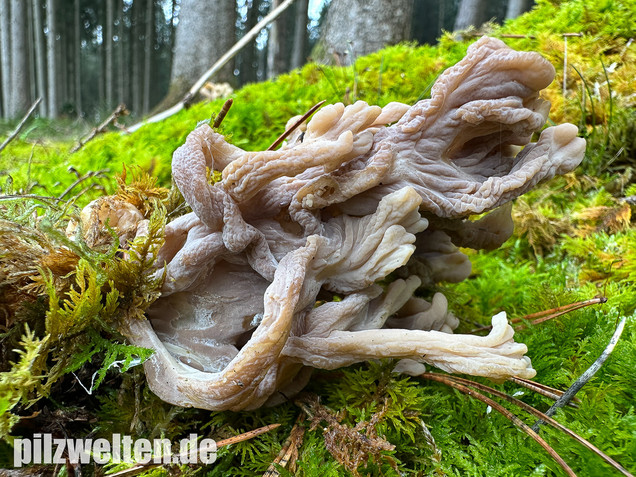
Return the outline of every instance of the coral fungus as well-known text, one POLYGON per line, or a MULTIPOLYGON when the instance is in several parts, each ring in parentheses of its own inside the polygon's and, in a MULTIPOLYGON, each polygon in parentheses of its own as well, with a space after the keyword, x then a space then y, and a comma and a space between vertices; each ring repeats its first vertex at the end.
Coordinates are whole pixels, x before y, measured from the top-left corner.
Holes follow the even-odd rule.
POLYGON ((150 386, 161 398, 175 404, 215 410, 251 409, 289 397, 306 385, 313 367, 331 369, 374 358, 401 358, 400 370, 418 372, 424 362, 445 370, 500 379, 513 375, 529 378, 534 374, 525 345, 513 342, 513 332, 503 312, 492 318, 493 329, 487 337, 451 333, 459 321, 449 312, 446 297, 437 293, 430 303, 413 295, 420 286, 444 280, 461 281, 470 274, 470 263, 457 247, 496 249, 512 232, 509 202, 542 181, 575 168, 583 158, 585 143, 573 125, 565 124, 543 130, 535 144, 529 141, 545 124, 550 105, 538 95, 554 78, 554 68, 538 54, 514 51, 498 40, 484 37, 469 48, 466 58, 440 76, 430 98, 411 106, 393 102, 382 108, 359 101, 352 105, 335 104, 323 107, 277 151, 247 152, 228 143, 224 137, 205 124, 194 130, 173 156, 173 178, 193 212, 166 224, 165 243, 156 257, 157 276, 165 276, 161 296, 149 310, 147 319, 124 322, 122 330, 134 345, 154 348, 155 353, 144 365, 150 386), (222 172, 222 179, 211 185, 208 179, 211 170, 222 172), (377 284, 395 270, 398 278, 383 287, 377 284), (469 216, 494 210, 475 222, 469 216))

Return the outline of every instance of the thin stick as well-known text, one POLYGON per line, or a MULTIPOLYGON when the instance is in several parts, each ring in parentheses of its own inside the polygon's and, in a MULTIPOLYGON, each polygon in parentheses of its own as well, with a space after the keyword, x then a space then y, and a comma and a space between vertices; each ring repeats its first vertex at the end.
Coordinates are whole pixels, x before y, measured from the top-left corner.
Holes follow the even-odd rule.
POLYGON ((246 432, 237 436, 222 440, 217 442, 217 448, 223 447, 229 445, 248 440, 268 432, 279 427, 282 424, 276 423, 277 424, 272 424, 259 428, 246 432))
POLYGON ((326 100, 323 100, 315 105, 300 118, 288 129, 284 132, 268 147, 268 151, 276 149, 286 138, 315 112, 326 100))
POLYGON ((181 101, 167 110, 157 114, 128 128, 128 132, 134 132, 142 126, 146 124, 160 121, 177 113, 189 105, 195 96, 209 78, 215 74, 241 50, 255 38, 265 27, 278 18, 295 0, 285 0, 282 4, 272 11, 249 31, 208 70, 204 73, 190 89, 181 101))
MULTIPOLYGON (((530 325, 536 325, 563 315, 576 310, 592 305, 597 304, 601 304, 607 302, 607 298, 603 297, 598 297, 582 302, 574 304, 568 309, 545 317, 539 318, 530 322, 530 325)), ((516 327, 515 330, 517 331, 527 328, 527 325, 523 324, 516 327)))
POLYGON ((431 373, 423 373, 420 377, 442 383, 452 387, 463 393, 473 397, 485 403, 508 419, 532 438, 548 452, 548 453, 565 471, 571 477, 577 476, 569 466, 553 448, 549 446, 545 440, 541 437, 516 415, 495 401, 472 389, 464 385, 454 381, 443 375, 439 375, 431 373))
POLYGON ((75 180, 72 184, 68 186, 66 190, 57 198, 61 200, 73 189, 82 182, 90 178, 95 177, 103 177, 103 174, 110 172, 110 169, 103 169, 98 171, 91 171, 75 180))
POLYGON ((503 392, 477 382, 455 376, 444 376, 450 379, 465 385, 484 391, 501 398, 521 408, 534 416, 538 417, 562 432, 574 439, 582 445, 598 455, 624 475, 628 477, 635 477, 622 466, 591 443, 555 420, 526 403, 511 396, 503 392))
POLYGON ((16 128, 9 136, 0 146, 0 154, 12 140, 15 139, 30 117, 41 101, 43 99, 40 97, 35 101, 26 114, 20 122, 16 128))
MULTIPOLYGON (((280 426, 280 424, 271 424, 227 439, 216 442, 216 450, 221 447, 251 439, 267 432, 280 426)), ((109 477, 132 477, 144 472, 161 467, 168 464, 160 463, 149 463, 145 464, 139 464, 127 469, 109 475, 109 477)), ((170 457, 173 463, 177 463, 181 461, 186 457, 190 455, 189 451, 170 457)))
POLYGON ((567 91, 567 75, 568 53, 568 45, 567 41, 568 37, 569 36, 563 35, 564 47, 564 53, 563 76, 562 96, 565 99, 567 91))
POLYGON ((9 195, 0 195, 0 201, 11 200, 17 200, 30 199, 39 200, 46 203, 53 202, 61 202, 61 199, 53 197, 42 196, 34 194, 26 194, 22 195, 16 194, 11 194, 9 195))
POLYGON ((231 99, 226 100, 221 110, 215 119, 215 120, 213 124, 213 128, 215 129, 219 127, 226 116, 230 109, 233 104, 233 99, 229 98, 231 99))
MULTIPOLYGON (((601 296, 591 299, 573 303, 542 311, 509 320, 511 325, 517 323, 530 319, 540 317, 542 317, 531 322, 532 325, 541 323, 565 314, 572 311, 592 305, 606 303, 608 298, 601 296)), ((489 330, 492 329, 492 325, 487 325, 471 330, 470 333, 489 330)), ((525 325, 518 326, 517 330, 525 328, 525 325)))
MULTIPOLYGON (((526 388, 556 401, 563 395, 564 391, 554 388, 548 386, 534 381, 521 378, 514 376, 507 379, 512 382, 518 385, 526 388)), ((577 408, 579 407, 574 403, 581 403, 580 399, 575 397, 572 402, 567 405, 577 408)))
POLYGON ((263 477, 278 477, 280 474, 274 465, 277 464, 284 468, 290 463, 290 469, 293 465, 297 457, 298 447, 302 442, 305 430, 300 424, 305 417, 305 415, 301 413, 298 418, 289 435, 282 447, 281 450, 275 459, 263 475, 263 477))
POLYGON ((117 106, 117 107, 105 121, 91 131, 88 136, 84 140, 80 139, 76 145, 69 152, 74 153, 81 149, 84 145, 93 139, 99 134, 104 133, 109 124, 113 123, 116 119, 122 115, 128 114, 128 110, 127 112, 126 107, 123 103, 117 106))
MULTIPOLYGON (((551 416, 555 413, 557 409, 563 407, 573 399, 576 394, 598 371, 614 349, 623 331, 627 319, 623 317, 618 324, 616 329, 606 348, 592 365, 575 381, 571 387, 567 389, 561 397, 546 411, 546 415, 551 416)), ((540 426, 544 421, 539 420, 531 427, 538 432, 540 426)))

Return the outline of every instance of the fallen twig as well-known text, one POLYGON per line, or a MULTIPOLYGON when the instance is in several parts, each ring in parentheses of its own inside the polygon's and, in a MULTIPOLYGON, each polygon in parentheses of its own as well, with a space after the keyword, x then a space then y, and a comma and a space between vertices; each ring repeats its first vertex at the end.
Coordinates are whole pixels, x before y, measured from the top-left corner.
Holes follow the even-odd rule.
POLYGON ((57 203, 62 201, 61 199, 53 197, 42 196, 34 194, 26 194, 22 195, 18 194, 9 194, 7 195, 0 195, 0 201, 11 200, 15 200, 32 199, 41 201, 51 205, 50 203, 53 202, 57 203))
POLYGON ((84 140, 80 139, 78 143, 69 152, 74 153, 80 149, 87 143, 93 139, 99 134, 104 133, 106 129, 110 124, 114 122, 122 115, 128 114, 128 112, 125 105, 122 103, 115 109, 107 119, 98 126, 92 130, 84 140))
MULTIPOLYGON (((270 431, 280 426, 280 424, 271 424, 233 437, 216 442, 216 449, 232 444, 248 440, 270 431)), ((132 477, 144 472, 167 465, 168 464, 150 462, 146 464, 139 464, 127 469, 109 475, 109 477, 132 477)), ((172 460, 178 462, 189 456, 189 452, 185 452, 171 457, 172 460)))
POLYGON ((226 116, 229 110, 233 104, 233 99, 229 98, 224 104, 221 110, 215 119, 215 120, 213 124, 213 128, 215 129, 219 127, 226 116))
POLYGON ((5 147, 17 136, 28 120, 43 98, 40 97, 35 101, 26 114, 15 129, 0 146, 0 154, 5 147))
POLYGON ((576 477, 576 475, 566 462, 563 459, 551 446, 516 415, 498 403, 477 391, 455 381, 444 375, 440 375, 433 373, 424 373, 418 377, 435 381, 440 382, 454 388, 463 393, 473 397, 485 403, 508 419, 514 424, 521 429, 543 447, 548 453, 565 471, 570 477, 576 477))
MULTIPOLYGON (((545 413, 548 416, 552 416, 559 408, 563 407, 573 399, 576 394, 598 371, 614 349, 623 331, 627 319, 623 317, 618 324, 616 329, 606 348, 597 359, 564 393, 545 413)), ((532 426, 533 430, 538 431, 540 426, 544 421, 540 419, 532 426)))
POLYGON ((628 477, 635 477, 629 471, 588 441, 560 423, 526 403, 511 396, 503 392, 477 382, 455 376, 446 376, 450 379, 465 385, 484 391, 501 398, 521 408, 531 414, 543 420, 557 429, 563 432, 602 458, 616 469, 628 477))
POLYGON ((77 178, 71 185, 69 185, 65 191, 61 193, 58 199, 62 199, 74 189, 78 185, 82 182, 90 178, 95 177, 103 177, 103 175, 111 171, 110 169, 103 169, 96 171, 90 171, 86 174, 77 178))
POLYGON ((202 88, 206 81, 216 73, 241 50, 255 38, 260 32, 263 29, 281 15, 295 0, 286 0, 272 11, 249 31, 208 70, 202 75, 186 94, 182 100, 172 107, 132 126, 128 128, 128 132, 134 132, 142 126, 146 124, 160 121, 177 113, 189 105, 197 93, 202 88))
MULTIPOLYGON (((599 296, 588 300, 577 302, 547 310, 542 311, 509 320, 511 325, 517 323, 530 319, 540 317, 529 323, 532 325, 538 324, 544 322, 573 311, 595 304, 601 304, 607 302, 607 298, 603 296, 599 296)), ((492 330, 492 325, 486 325, 472 330, 469 332, 474 333, 481 331, 492 330)), ((519 330, 526 328, 526 325, 521 325, 515 328, 519 330)))
POLYGON ((281 475, 275 466, 277 464, 284 468, 289 464, 292 471, 298 456, 298 448, 302 443, 305 430, 300 424, 305 417, 305 415, 301 414, 292 429, 289 436, 283 445, 278 455, 263 475, 263 477, 277 477, 281 475))
POLYGON ((289 128, 284 132, 268 147, 267 151, 274 150, 279 145, 296 129, 314 113, 326 100, 323 100, 315 105, 300 118, 289 128))

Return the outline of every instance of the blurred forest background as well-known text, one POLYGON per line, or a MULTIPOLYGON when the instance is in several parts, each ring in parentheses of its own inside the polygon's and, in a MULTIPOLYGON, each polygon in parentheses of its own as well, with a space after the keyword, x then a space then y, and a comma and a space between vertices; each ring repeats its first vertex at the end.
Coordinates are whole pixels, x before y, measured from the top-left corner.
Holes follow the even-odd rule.
MULTIPOLYGON (((162 107, 171 105, 220 57, 282 1, 278 0, 0 0, 0 117, 13 120, 24 114, 37 98, 43 98, 36 113, 45 118, 79 118, 93 124, 106 116, 119 104, 124 103, 135 120, 162 107)), ((517 16, 531 8, 534 2, 527 0, 296 0, 275 22, 267 27, 213 78, 213 82, 228 82, 232 88, 267 79, 301 66, 310 60, 326 63, 349 64, 358 57, 403 40, 434 44, 442 32, 477 27, 490 20, 499 21, 517 16)))

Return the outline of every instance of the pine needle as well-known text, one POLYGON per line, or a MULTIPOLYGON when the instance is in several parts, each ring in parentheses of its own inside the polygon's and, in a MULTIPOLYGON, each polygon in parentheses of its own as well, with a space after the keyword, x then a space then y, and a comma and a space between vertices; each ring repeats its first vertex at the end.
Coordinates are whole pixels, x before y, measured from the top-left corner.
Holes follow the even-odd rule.
MULTIPOLYGON (((598 371, 602 366, 614 349, 622 333, 627 319, 623 317, 618 324, 616 329, 606 348, 597 359, 573 384, 546 412, 546 415, 551 416, 560 408, 564 406, 571 401, 578 392, 598 371)), ((539 427, 543 422, 539 420, 533 425, 533 429, 538 431, 539 427)))
MULTIPOLYGON (((513 376, 509 378, 509 381, 513 382, 518 385, 526 388, 533 391, 538 394, 542 395, 551 399, 555 401, 559 399, 565 392, 534 381, 521 378, 513 376)), ((574 403, 581 403, 580 399, 575 397, 572 402, 567 404, 572 407, 578 408, 578 405, 574 403)))
POLYGON ((274 150, 296 129, 315 112, 318 108, 324 104, 326 100, 323 100, 315 105, 300 118, 282 134, 268 147, 267 151, 274 150))
MULTIPOLYGON (((555 318, 576 310, 592 305, 605 303, 607 302, 607 298, 603 296, 599 296, 592 299, 573 303, 523 316, 524 317, 515 318, 510 320, 510 324, 518 323, 529 319, 538 318, 530 322, 531 325, 535 325, 555 318)), ((470 333, 475 333, 481 331, 487 331, 492 329, 492 325, 487 325, 471 330, 470 333)), ((517 331, 526 328, 526 325, 520 325, 515 328, 517 331)))
POLYGON ((564 470, 570 477, 576 477, 575 473, 557 452, 529 426, 516 415, 495 401, 480 393, 458 382, 454 381, 451 377, 432 373, 423 373, 420 377, 442 383, 454 388, 463 393, 473 397, 483 402, 501 414, 535 440, 538 444, 542 446, 546 451, 564 470))
POLYGON ((598 455, 624 475, 628 477, 635 477, 618 463, 584 438, 575 433, 555 420, 526 403, 511 396, 505 393, 485 385, 455 376, 444 376, 450 379, 457 382, 486 392, 501 398, 521 408, 531 414, 539 418, 574 439, 585 447, 598 455))

